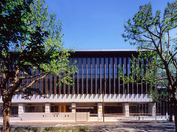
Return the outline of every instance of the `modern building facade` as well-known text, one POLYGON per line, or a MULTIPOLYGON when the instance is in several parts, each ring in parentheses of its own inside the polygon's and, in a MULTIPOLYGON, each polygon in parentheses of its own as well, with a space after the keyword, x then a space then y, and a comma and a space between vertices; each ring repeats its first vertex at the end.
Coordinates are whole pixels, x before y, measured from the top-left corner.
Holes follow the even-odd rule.
MULTIPOLYGON (((130 60, 132 55, 137 56, 138 54, 137 50, 76 50, 75 53, 71 53, 70 60, 70 65, 76 65, 78 69, 77 73, 73 74, 74 86, 69 86, 62 84, 60 88, 56 83, 59 78, 53 75, 50 75, 34 84, 33 87, 40 89, 42 93, 48 97, 46 98, 41 97, 34 93, 34 95, 30 97, 30 100, 26 100, 22 99, 22 95, 20 94, 13 96, 11 111, 11 116, 20 118, 22 120, 39 120, 44 121, 44 120, 67 121, 115 121, 120 120, 124 118, 135 118, 138 116, 155 116, 156 108, 158 113, 165 115, 168 111, 168 103, 164 102, 157 104, 152 102, 152 100, 147 93, 148 89, 148 85, 140 82, 139 84, 126 84, 119 78, 118 73, 119 72, 118 67, 123 67, 124 74, 128 77, 131 70, 131 64, 130 60), (75 63, 73 62, 78 61, 75 63)), ((26 85, 32 80, 26 80, 22 83, 26 85)), ((2 99, 0 102, 0 109, 2 109, 2 99)), ((146 63, 145 60, 141 63, 146 63)))

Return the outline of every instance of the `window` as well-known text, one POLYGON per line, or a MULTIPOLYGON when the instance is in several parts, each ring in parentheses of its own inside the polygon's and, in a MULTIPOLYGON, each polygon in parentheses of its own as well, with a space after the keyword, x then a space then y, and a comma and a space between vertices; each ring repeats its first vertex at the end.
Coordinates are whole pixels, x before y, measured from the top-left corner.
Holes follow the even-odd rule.
MULTIPOLYGON (((18 117, 18 106, 14 105, 13 104, 10 108, 10 117, 18 117)), ((4 116, 2 114, 3 106, 0 106, 0 117, 4 116)))
POLYGON ((117 105, 113 106, 105 106, 105 113, 108 113, 106 114, 111 113, 123 113, 123 107, 121 105, 115 106, 117 105))
POLYGON ((25 112, 45 112, 45 106, 43 105, 26 105, 25 108, 25 112))
POLYGON ((71 106, 67 105, 51 105, 51 112, 70 112, 72 111, 68 108, 71 106))

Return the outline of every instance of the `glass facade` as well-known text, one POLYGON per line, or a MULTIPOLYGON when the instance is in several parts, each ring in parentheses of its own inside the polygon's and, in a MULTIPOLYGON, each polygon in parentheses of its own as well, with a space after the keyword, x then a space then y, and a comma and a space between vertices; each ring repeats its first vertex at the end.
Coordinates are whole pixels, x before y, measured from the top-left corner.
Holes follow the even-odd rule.
MULTIPOLYGON (((67 86, 66 84, 62 84, 59 86, 55 84, 60 80, 60 78, 54 75, 48 75, 43 79, 36 82, 32 85, 33 88, 38 89, 44 94, 102 94, 104 91, 104 94, 143 94, 147 93, 148 87, 147 89, 147 85, 140 82, 137 84, 124 84, 123 80, 121 80, 118 76, 119 71, 118 66, 123 68, 123 73, 124 71, 125 76, 129 76, 130 71, 132 70, 131 67, 130 59, 132 55, 136 56, 137 52, 88 52, 82 51, 84 52, 79 52, 71 53, 71 55, 69 59, 70 63, 70 65, 74 65, 78 68, 76 73, 71 77, 73 77, 74 85, 72 86, 67 86)), ((22 86, 26 86, 35 79, 37 79, 37 77, 35 77, 35 78, 23 80, 20 89, 22 86)), ((34 70, 36 71, 32 71, 31 70, 32 74, 37 74, 41 72, 38 70, 34 70)), ((35 90, 30 92, 36 94, 35 90)), ((25 73, 21 73, 22 76, 25 73)), ((143 62, 140 63, 144 63, 144 60, 143 62)), ((62 75, 64 76, 63 72, 62 75)), ((7 86, 9 86, 8 83, 7 86)))
POLYGON ((61 94, 102 94, 103 92, 106 94, 143 94, 147 93, 147 90, 146 85, 142 84, 143 85, 139 84, 138 85, 134 84, 124 84, 123 80, 121 80, 118 76, 118 66, 123 67, 124 75, 129 76, 131 68, 130 57, 131 59, 131 54, 127 55, 116 55, 118 56, 112 55, 98 56, 90 55, 86 55, 82 54, 82 56, 77 56, 77 52, 76 55, 73 55, 74 57, 71 56, 70 61, 75 62, 73 61, 77 61, 75 65, 76 65, 78 69, 76 73, 73 75, 73 79, 75 84, 73 86, 69 86, 67 89, 63 89, 63 87, 64 83, 59 89, 61 89, 62 90, 58 93, 61 94))

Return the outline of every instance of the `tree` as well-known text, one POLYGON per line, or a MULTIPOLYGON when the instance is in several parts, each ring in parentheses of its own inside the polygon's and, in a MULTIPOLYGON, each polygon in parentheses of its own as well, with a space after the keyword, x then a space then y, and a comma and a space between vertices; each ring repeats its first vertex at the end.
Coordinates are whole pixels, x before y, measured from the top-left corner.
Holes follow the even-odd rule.
POLYGON ((164 11, 163 15, 162 16, 160 11, 156 11, 156 12, 154 16, 152 14, 152 10, 150 2, 148 5, 140 6, 139 12, 135 14, 133 18, 128 20, 126 25, 124 26, 125 30, 125 33, 121 35, 124 37, 125 41, 130 40, 130 44, 135 45, 137 45, 139 49, 144 49, 150 51, 154 51, 158 60, 157 66, 158 70, 165 74, 165 75, 162 79, 167 81, 168 86, 167 89, 171 97, 170 98, 171 102, 174 103, 175 109, 175 120, 176 132, 177 130, 177 96, 176 92, 177 92, 177 61, 176 42, 177 38, 171 38, 175 36, 175 34, 170 35, 170 33, 176 29, 177 25, 177 1, 170 3, 167 4, 167 6, 164 11))
POLYGON ((75 69, 73 66, 69 66, 69 62, 68 58, 70 54, 68 49, 64 49, 62 39, 63 34, 61 33, 62 27, 62 23, 60 20, 56 21, 56 15, 48 13, 47 6, 44 6, 45 0, 37 0, 33 2, 32 0, 2 0, 0 3, 0 8, 1 12, 0 17, 0 56, 0 88, 2 97, 3 105, 3 132, 9 132, 10 130, 9 116, 12 97, 17 93, 21 93, 25 99, 29 99, 29 96, 33 95, 34 91, 40 95, 41 95, 41 91, 38 89, 33 87, 33 84, 42 79, 49 74, 53 74, 60 77, 58 84, 64 83, 68 85, 72 85, 73 83, 71 76, 75 71, 75 69), (28 79, 32 79, 28 86, 21 82, 28 79), (39 72, 35 72, 38 68, 39 72), (6 85, 9 84, 9 86, 6 85))
MULTIPOLYGON (((119 69, 118 75, 119 77, 123 82, 123 84, 135 85, 134 86, 134 88, 138 86, 138 89, 137 93, 141 93, 148 94, 153 103, 160 103, 163 101, 167 101, 169 95, 166 89, 167 87, 167 80, 163 79, 164 77, 164 72, 159 69, 157 64, 159 64, 159 59, 155 56, 157 56, 157 53, 155 51, 139 50, 136 56, 132 55, 132 56, 130 59, 130 68, 128 72, 128 74, 123 74, 125 73, 125 69, 122 67, 118 67, 119 69), (139 89, 140 88, 142 87, 143 85, 143 89, 139 89)), ((155 114, 155 120, 156 118, 156 112, 155 114)))

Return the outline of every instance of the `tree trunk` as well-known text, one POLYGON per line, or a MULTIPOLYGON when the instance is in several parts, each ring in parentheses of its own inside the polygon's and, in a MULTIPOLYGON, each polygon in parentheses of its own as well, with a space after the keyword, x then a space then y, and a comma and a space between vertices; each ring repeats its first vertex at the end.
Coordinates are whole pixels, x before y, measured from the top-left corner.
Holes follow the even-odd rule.
POLYGON ((175 120, 175 132, 177 132, 177 105, 176 100, 174 104, 174 108, 175 120))
POLYGON ((170 117, 169 118, 169 122, 172 122, 172 110, 173 108, 171 102, 169 104, 169 111, 170 117))
POLYGON ((10 132, 10 122, 9 118, 10 112, 11 102, 11 98, 10 97, 6 97, 3 101, 3 112, 2 110, 3 116, 3 127, 2 132, 10 132))

